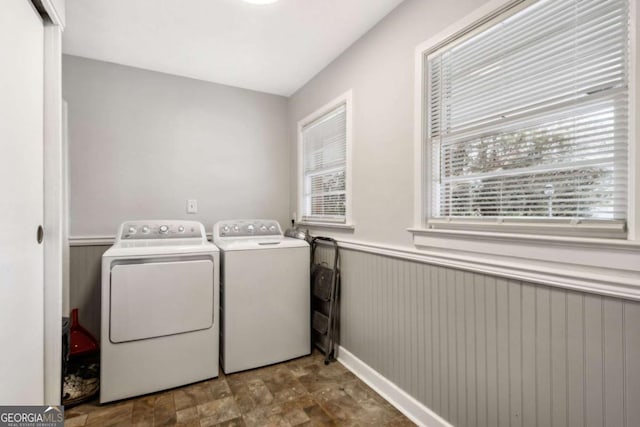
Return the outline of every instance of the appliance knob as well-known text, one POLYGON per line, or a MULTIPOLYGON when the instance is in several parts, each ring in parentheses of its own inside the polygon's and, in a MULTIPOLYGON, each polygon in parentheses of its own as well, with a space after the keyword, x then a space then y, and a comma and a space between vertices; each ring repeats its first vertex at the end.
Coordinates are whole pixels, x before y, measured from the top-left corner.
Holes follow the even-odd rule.
POLYGON ((178 232, 183 233, 185 229, 183 226, 179 226, 178 228, 178 232))
POLYGON ((266 232, 267 231, 267 227, 265 225, 261 225, 260 228, 260 229, 262 232, 266 232))
POLYGON ((247 231, 250 233, 252 233, 256 230, 255 229, 254 225, 250 224, 247 227, 247 231))
POLYGON ((234 232, 238 232, 239 230, 239 226, 237 225, 233 225, 233 230, 234 232))
POLYGON ((128 229, 128 233, 133 234, 136 232, 136 228, 132 226, 131 225, 128 229))
POLYGON ((275 225, 271 225, 269 228, 269 229, 271 232, 275 232, 276 231, 276 227, 275 225))
POLYGON ((160 233, 167 233, 169 229, 170 228, 166 225, 161 225, 159 228, 160 233))
POLYGON ((230 227, 226 225, 222 228, 223 232, 228 233, 230 231, 230 227))
POLYGON ((142 232, 146 234, 149 233, 150 230, 148 226, 143 226, 142 228, 142 232))

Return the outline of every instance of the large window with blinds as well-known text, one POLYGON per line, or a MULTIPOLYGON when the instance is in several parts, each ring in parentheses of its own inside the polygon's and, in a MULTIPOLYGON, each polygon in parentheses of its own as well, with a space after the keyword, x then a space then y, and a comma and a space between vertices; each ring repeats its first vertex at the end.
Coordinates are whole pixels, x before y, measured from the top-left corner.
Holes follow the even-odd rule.
POLYGON ((512 2, 500 11, 424 52, 422 56, 423 69, 425 217, 427 228, 504 231, 592 237, 625 238, 628 211, 629 177, 629 55, 630 0, 539 0, 512 2))
POLYGON ((350 172, 348 167, 349 141, 349 122, 350 97, 347 93, 329 104, 299 123, 299 135, 300 200, 301 220, 305 223, 347 224, 349 212, 348 176, 350 172))

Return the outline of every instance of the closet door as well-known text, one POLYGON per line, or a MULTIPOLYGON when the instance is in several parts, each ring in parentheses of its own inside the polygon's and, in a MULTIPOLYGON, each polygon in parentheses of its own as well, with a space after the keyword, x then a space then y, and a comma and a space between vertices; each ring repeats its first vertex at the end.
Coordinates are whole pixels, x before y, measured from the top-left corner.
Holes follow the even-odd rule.
POLYGON ((43 219, 43 22, 29 0, 7 0, 0 2, 0 52, 1 57, 0 78, 0 225, 2 229, 0 233, 0 348, 0 404, 43 404, 43 247, 39 240, 42 233, 38 231, 43 219))

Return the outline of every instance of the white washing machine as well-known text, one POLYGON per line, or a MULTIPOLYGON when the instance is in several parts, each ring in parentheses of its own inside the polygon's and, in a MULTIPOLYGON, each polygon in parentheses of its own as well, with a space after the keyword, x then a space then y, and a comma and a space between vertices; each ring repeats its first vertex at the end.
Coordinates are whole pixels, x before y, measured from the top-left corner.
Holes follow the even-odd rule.
POLYGON ((277 221, 269 220, 229 220, 217 222, 213 230, 214 242, 221 250, 221 330, 220 334, 221 364, 225 373, 241 371, 280 362, 310 354, 310 246, 303 240, 284 237, 277 221))
POLYGON ((219 308, 219 250, 207 240, 204 225, 193 221, 128 221, 120 226, 114 245, 104 253, 102 260, 100 403, 144 394, 212 378, 218 376, 219 308))

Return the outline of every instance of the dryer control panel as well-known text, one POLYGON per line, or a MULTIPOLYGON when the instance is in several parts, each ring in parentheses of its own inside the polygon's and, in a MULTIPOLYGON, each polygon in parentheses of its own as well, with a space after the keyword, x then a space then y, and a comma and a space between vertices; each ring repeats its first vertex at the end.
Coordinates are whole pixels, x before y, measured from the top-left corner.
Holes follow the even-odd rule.
POLYGON ((154 220, 152 221, 127 221, 120 226, 120 231, 118 235, 118 240, 162 239, 182 239, 191 238, 206 239, 206 233, 203 225, 196 221, 154 220))
POLYGON ((225 220, 215 224, 213 232, 214 234, 214 240, 216 237, 225 238, 259 237, 282 237, 282 231, 278 222, 274 220, 225 220))

